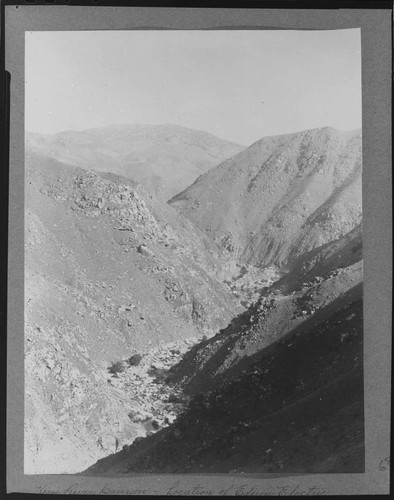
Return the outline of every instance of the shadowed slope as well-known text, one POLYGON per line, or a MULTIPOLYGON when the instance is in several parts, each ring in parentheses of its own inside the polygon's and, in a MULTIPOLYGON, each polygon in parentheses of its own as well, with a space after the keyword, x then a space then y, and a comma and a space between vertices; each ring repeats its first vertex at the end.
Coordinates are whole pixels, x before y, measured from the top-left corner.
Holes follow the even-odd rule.
POLYGON ((185 414, 172 426, 134 445, 127 451, 116 454, 102 460, 87 470, 84 474, 117 475, 141 472, 364 472, 364 461, 362 312, 361 287, 357 286, 329 306, 324 321, 315 325, 312 318, 287 335, 285 341, 277 341, 259 353, 245 372, 224 386, 195 396, 185 414), (351 321, 345 319, 352 315, 351 321))
MULTIPOLYGON (((167 381, 170 386, 181 388, 192 397, 189 406, 173 425, 146 439, 132 445, 130 449, 102 460, 87 470, 86 474, 118 475, 139 472, 361 472, 364 468, 363 349, 363 307, 361 245, 361 232, 359 228, 310 256, 307 282, 283 279, 265 292, 258 302, 232 320, 229 326, 213 337, 192 347, 170 371, 167 381), (327 262, 319 259, 319 254, 327 257, 327 262)), ((303 280, 303 262, 295 276, 303 280)))

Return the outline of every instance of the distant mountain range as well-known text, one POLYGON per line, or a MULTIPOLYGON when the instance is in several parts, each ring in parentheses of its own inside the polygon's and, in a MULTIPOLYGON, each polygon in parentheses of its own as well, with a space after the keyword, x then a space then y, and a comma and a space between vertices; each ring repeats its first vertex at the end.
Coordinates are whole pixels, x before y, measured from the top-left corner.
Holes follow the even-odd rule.
POLYGON ((200 175, 226 159, 242 150, 244 146, 227 141, 208 133, 175 125, 153 125, 136 124, 132 125, 116 125, 79 131, 60 132, 53 135, 33 133, 26 133, 26 146, 29 150, 67 164, 99 171, 107 171, 130 178, 144 185, 144 187, 161 199, 166 201, 187 187, 200 175))
POLYGON ((361 131, 343 132, 327 127, 291 134, 263 138, 200 177, 189 187, 168 202, 174 206, 219 243, 245 263, 261 266, 276 265, 281 267, 290 265, 308 251, 341 237, 360 223, 362 211, 361 196, 361 131))

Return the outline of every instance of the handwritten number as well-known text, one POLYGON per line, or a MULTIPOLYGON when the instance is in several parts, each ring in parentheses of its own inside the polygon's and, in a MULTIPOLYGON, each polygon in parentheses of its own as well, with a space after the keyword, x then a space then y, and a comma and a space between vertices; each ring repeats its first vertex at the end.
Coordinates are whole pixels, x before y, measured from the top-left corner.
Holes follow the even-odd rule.
POLYGON ((381 460, 379 464, 379 471, 386 471, 390 466, 390 457, 386 457, 386 458, 381 460))

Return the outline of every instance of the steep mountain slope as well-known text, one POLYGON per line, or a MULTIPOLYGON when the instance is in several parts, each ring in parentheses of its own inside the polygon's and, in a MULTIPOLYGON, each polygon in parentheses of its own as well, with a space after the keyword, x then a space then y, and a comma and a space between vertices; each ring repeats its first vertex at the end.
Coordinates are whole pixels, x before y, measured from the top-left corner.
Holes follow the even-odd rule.
POLYGON ((259 266, 275 265, 290 268, 296 260, 308 252, 342 236, 354 228, 361 220, 361 131, 341 132, 327 127, 286 135, 263 138, 252 145, 198 178, 191 186, 170 200, 170 204, 179 210, 219 243, 234 253, 242 262, 259 266))
POLYGON ((99 174, 74 167, 31 153, 26 156, 25 267, 25 337, 26 403, 25 473, 75 472, 147 431, 141 419, 130 419, 130 413, 148 415, 154 410, 160 414, 171 409, 160 405, 159 396, 165 389, 154 383, 157 374, 149 363, 167 363, 185 347, 184 340, 190 338, 192 343, 204 334, 210 335, 227 324, 235 312, 243 310, 229 291, 214 277, 226 272, 220 261, 220 252, 214 244, 168 206, 149 196, 139 184, 112 174, 99 174), (133 354, 143 354, 136 369, 127 361, 133 354), (142 380, 145 384, 137 394, 134 390, 142 380), (175 354, 170 353, 164 344, 173 345, 175 354))
POLYGON ((362 260, 362 225, 360 223, 352 230, 337 240, 334 240, 303 255, 296 263, 293 268, 291 273, 287 273, 280 279, 276 281, 271 290, 279 290, 283 293, 296 290, 305 283, 315 282, 317 278, 321 279, 338 269, 346 268, 355 264, 362 260))
POLYGON ((307 262, 299 263, 299 280, 284 278, 269 288, 259 301, 232 321, 229 326, 210 339, 192 347, 178 364, 171 369, 167 381, 170 387, 181 387, 193 398, 174 424, 118 453, 101 460, 87 470, 85 474, 128 474, 136 472, 362 472, 364 468, 363 349, 363 331, 361 233, 358 229, 324 249, 321 256, 330 255, 325 266, 316 254, 307 262), (302 283, 305 269, 311 281, 302 283))
POLYGON ((350 290, 361 286, 363 279, 363 269, 361 257, 361 227, 358 228, 299 264, 298 269, 282 278, 263 291, 260 298, 248 310, 232 320, 229 326, 213 337, 191 348, 179 364, 173 367, 169 380, 182 383, 185 391, 191 393, 218 387, 238 375, 253 362, 263 349, 303 325, 312 318, 316 325, 325 321, 328 313, 332 314, 332 303, 336 304, 336 310, 346 306, 340 302, 350 290))
POLYGON ((208 133, 174 125, 118 125, 80 131, 71 131, 48 135, 28 133, 26 143, 29 150, 71 165, 98 171, 107 171, 125 176, 143 184, 145 188, 163 200, 167 200, 187 187, 200 175, 227 158, 242 150, 243 146, 218 138, 208 133))

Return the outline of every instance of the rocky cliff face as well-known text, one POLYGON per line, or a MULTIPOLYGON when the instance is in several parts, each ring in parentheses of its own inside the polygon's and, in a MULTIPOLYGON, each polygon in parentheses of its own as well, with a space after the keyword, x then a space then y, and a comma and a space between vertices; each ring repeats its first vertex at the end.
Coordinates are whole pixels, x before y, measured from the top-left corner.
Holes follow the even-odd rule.
POLYGON ((120 388, 115 387, 118 378, 127 376, 108 372, 112 365, 119 362, 128 368, 127 360, 135 353, 143 353, 142 373, 148 377, 143 386, 155 385, 147 372, 149 368, 147 353, 153 349, 160 358, 160 346, 187 339, 210 335, 229 321, 235 311, 243 309, 225 286, 214 277, 224 272, 220 262, 220 251, 186 220, 178 216, 172 209, 149 196, 142 187, 131 181, 111 175, 103 175, 75 168, 33 154, 26 158, 25 281, 26 376, 26 472, 74 472, 146 431, 139 422, 132 422, 128 416, 131 411, 148 411, 143 402, 149 400, 149 389, 139 402, 127 388, 126 378, 120 388))
POLYGON ((137 125, 118 125, 76 132, 72 131, 49 135, 31 133, 27 135, 26 145, 32 151, 64 163, 92 170, 116 173, 139 182, 149 191, 162 200, 167 200, 187 187, 200 175, 227 158, 242 150, 243 146, 218 138, 205 132, 174 125, 137 125))
POLYGON ((361 135, 359 131, 341 132, 328 127, 287 135, 264 138, 200 177, 188 188, 169 201, 198 226, 224 247, 228 248, 241 262, 265 267, 273 264, 282 267, 291 267, 296 260, 307 252, 339 238, 354 228, 361 220, 361 135))

